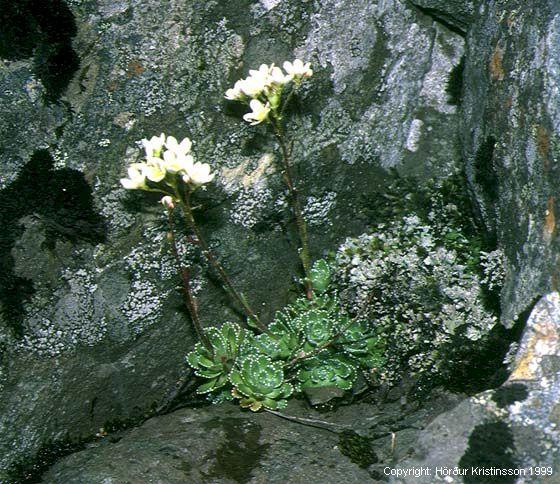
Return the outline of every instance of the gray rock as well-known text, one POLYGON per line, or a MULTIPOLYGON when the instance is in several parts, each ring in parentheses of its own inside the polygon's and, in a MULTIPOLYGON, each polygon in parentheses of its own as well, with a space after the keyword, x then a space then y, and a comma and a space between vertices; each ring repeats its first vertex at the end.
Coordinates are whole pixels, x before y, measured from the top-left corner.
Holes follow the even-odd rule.
POLYGON ((63 459, 42 477, 45 483, 88 483, 92 484, 129 482, 202 483, 262 483, 313 482, 335 483, 342 482, 370 482, 371 478, 367 470, 362 469, 343 456, 337 448, 338 440, 337 435, 327 431, 284 421, 270 414, 242 412, 235 405, 222 405, 201 409, 186 409, 148 421, 142 427, 129 431, 116 443, 100 442, 88 449, 63 459))
POLYGON ((503 323, 508 325, 537 298, 557 288, 558 272, 558 241, 556 224, 558 180, 554 164, 559 155, 558 126, 560 121, 557 98, 558 84, 558 45, 560 4, 552 1, 525 4, 513 1, 499 2, 481 2, 478 14, 468 36, 464 80, 463 116, 464 120, 463 141, 467 173, 480 210, 480 217, 506 253, 508 261, 508 276, 502 295, 503 323))
MULTIPOLYGON (((556 292, 543 297, 533 309, 512 366, 513 370, 508 380, 499 388, 487 391, 467 399, 450 411, 440 414, 419 436, 414 457, 405 460, 396 468, 391 482, 410 483, 462 482, 461 475, 475 482, 478 470, 483 468, 490 472, 508 471, 517 472, 517 477, 501 477, 501 482, 532 483, 557 483, 560 470, 560 416, 558 404, 560 397, 560 373, 557 368, 560 357, 560 295, 556 292), (429 469, 417 477, 404 475, 407 469, 429 469), (454 469, 461 469, 464 474, 454 474, 454 469), (398 470, 403 477, 397 477, 398 470)), ((485 474, 491 477, 499 474, 485 474)))
POLYGON ((223 483, 236 482, 254 483, 315 482, 328 483, 347 482, 351 483, 378 482, 385 466, 406 457, 418 437, 418 429, 428 424, 438 413, 450 409, 458 403, 458 397, 444 394, 430 399, 421 411, 402 405, 400 401, 388 402, 382 409, 377 405, 362 403, 319 412, 310 409, 300 401, 292 401, 281 414, 307 420, 308 426, 265 412, 254 413, 242 410, 231 403, 195 409, 182 409, 168 415, 151 419, 138 428, 104 437, 91 444, 84 450, 62 459, 43 475, 44 483, 169 482, 223 483))
MULTIPOLYGON (((183 357, 195 341, 182 306, 170 257, 161 247, 166 224, 156 200, 125 193, 118 182, 128 164, 141 158, 138 140, 161 132, 194 139, 197 158, 211 162, 219 174, 216 186, 205 194, 208 206, 203 229, 234 274, 235 282, 266 318, 285 303, 297 268, 295 236, 289 227, 287 236, 284 192, 269 155, 278 151, 261 129, 247 127, 223 100, 223 92, 250 68, 299 56, 311 61, 316 75, 302 92, 292 120, 294 151, 315 257, 335 247, 344 237, 363 232, 369 221, 362 214, 372 193, 381 189, 386 168, 396 167, 405 173, 442 177, 457 170, 456 107, 448 104, 445 89, 448 74, 463 54, 463 39, 402 1, 371 2, 364 0, 310 2, 302 0, 247 2, 165 2, 68 0, 76 25, 76 33, 70 28, 65 38, 80 62, 57 103, 39 54, 54 45, 44 35, 33 57, 1 61, 0 70, 2 93, 0 202, 8 208, 3 214, 2 273, 8 283, 2 302, 0 388, 0 469, 6 469, 21 457, 31 456, 47 441, 94 434, 107 420, 137 418, 150 412, 184 371, 183 357), (81 199, 89 218, 85 223, 75 205, 81 199), (65 182, 82 187, 77 193, 66 194, 65 182), (91 200, 80 198, 90 186, 91 200)), ((195 278, 203 323, 210 326, 240 316, 197 264, 195 278)), ((182 239, 187 258, 195 260, 194 252, 182 239)))

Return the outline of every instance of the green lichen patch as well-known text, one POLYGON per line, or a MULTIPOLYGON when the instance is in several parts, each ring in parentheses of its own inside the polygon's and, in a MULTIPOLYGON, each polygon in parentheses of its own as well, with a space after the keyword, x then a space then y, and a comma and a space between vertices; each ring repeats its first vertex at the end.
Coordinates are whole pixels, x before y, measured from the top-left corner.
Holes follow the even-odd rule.
POLYGON ((495 392, 492 397, 492 400, 495 401, 499 408, 503 408, 516 402, 525 400, 528 396, 528 389, 526 385, 519 383, 514 383, 509 385, 503 386, 495 390, 495 392))

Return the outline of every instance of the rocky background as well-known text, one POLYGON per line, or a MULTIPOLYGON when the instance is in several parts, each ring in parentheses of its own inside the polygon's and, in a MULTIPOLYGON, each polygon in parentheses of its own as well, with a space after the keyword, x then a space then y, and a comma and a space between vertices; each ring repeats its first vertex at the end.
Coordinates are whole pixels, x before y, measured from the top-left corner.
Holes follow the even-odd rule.
MULTIPOLYGON (((31 0, 8 4, 1 9, 0 58, 0 146, 0 247, 0 481, 22 459, 35 457, 49 442, 92 437, 100 428, 142 420, 160 407, 177 381, 188 377, 183 358, 195 342, 182 303, 171 258, 164 245, 165 221, 157 199, 125 192, 118 182, 128 164, 141 158, 138 140, 163 132, 193 139, 196 158, 211 163, 218 174, 216 185, 202 195, 201 226, 241 289, 267 318, 288 300, 297 270, 296 239, 275 169, 275 145, 262 128, 243 125, 238 111, 223 100, 223 92, 252 67, 299 57, 312 62, 315 74, 297 98, 291 119, 296 167, 310 228, 314 258, 336 248, 345 237, 363 233, 372 222, 370 199, 384 188, 389 168, 429 180, 465 170, 481 221, 507 256, 508 276, 502 295, 503 324, 510 328, 538 297, 556 289, 558 241, 555 218, 558 150, 560 6, 551 0, 528 6, 520 1, 465 2, 432 0, 324 0, 196 1, 31 0)), ((519 462, 549 463, 554 459, 554 444, 538 451, 528 448, 531 439, 521 416, 510 440, 512 420, 495 413, 461 429, 461 441, 455 447, 425 436, 423 455, 428 459, 439 448, 461 460, 478 425, 500 422, 504 453, 516 448, 519 462)), ((183 241, 185 249, 199 269, 196 279, 203 323, 210 325, 240 316, 183 241)), ((217 419, 229 422, 220 435, 230 438, 248 425, 246 447, 282 445, 254 437, 271 422, 220 414, 217 419)), ((560 420, 553 404, 558 372, 548 371, 545 391, 527 402, 526 416, 541 399, 540 423, 560 420)), ((543 374, 534 370, 515 381, 529 392, 541 387, 543 374)), ((518 362, 539 366, 534 342, 521 347, 518 362)), ((216 482, 261 482, 251 468, 240 477, 213 476, 216 482)), ((206 414, 194 415, 186 411, 174 418, 204 429, 206 414)), ((51 475, 52 482, 98 482, 83 477, 51 475)), ((553 347, 545 359, 551 366, 559 354, 553 347)), ((457 422, 453 414, 443 413, 437 422, 457 422)), ((441 411, 457 403, 446 398, 437 408, 441 411)), ((305 437, 292 437, 298 443, 305 450, 305 437)), ((355 482, 364 482, 364 476, 355 470, 355 482)), ((545 437, 555 443, 552 426, 545 437)))

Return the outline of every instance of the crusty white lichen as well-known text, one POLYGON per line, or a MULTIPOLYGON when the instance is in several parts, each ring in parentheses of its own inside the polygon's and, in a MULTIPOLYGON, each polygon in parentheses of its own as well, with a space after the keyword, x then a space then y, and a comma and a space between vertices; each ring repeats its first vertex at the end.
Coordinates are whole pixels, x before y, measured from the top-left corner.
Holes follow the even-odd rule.
MULTIPOLYGON (((414 214, 377 227, 375 232, 348 239, 341 245, 336 255, 337 278, 343 303, 354 313, 367 314, 381 332, 388 338, 390 349, 385 377, 389 379, 396 378, 405 360, 409 371, 418 375, 430 373, 435 378, 447 362, 441 351, 458 333, 467 340, 476 341, 487 335, 497 322, 496 316, 485 308, 483 301, 483 286, 486 282, 494 289, 496 282, 488 276, 482 278, 479 272, 469 265, 472 256, 469 252, 468 241, 456 227, 446 226, 445 213, 436 214, 432 211, 429 218, 434 218, 434 224, 426 223, 414 214), (448 238, 453 243, 445 243, 448 238)), ((496 254, 485 256, 486 268, 501 272, 500 259, 496 254)))

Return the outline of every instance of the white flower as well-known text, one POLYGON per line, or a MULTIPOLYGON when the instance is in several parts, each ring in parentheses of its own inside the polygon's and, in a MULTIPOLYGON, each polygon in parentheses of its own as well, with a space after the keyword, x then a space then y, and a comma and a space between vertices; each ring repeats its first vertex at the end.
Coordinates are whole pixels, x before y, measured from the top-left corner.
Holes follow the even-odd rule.
POLYGON ((243 99, 244 95, 244 94, 241 89, 241 85, 242 81, 238 80, 234 85, 234 87, 227 90, 225 94, 226 99, 231 100, 239 100, 243 99))
POLYGON ((294 59, 293 63, 288 61, 284 62, 283 66, 288 75, 293 76, 291 77, 298 78, 311 77, 313 73, 310 67, 310 63, 305 64, 299 59, 294 59))
POLYGON ((259 71, 253 71, 255 75, 250 76, 243 80, 239 81, 239 87, 242 93, 250 97, 255 98, 259 96, 263 92, 267 86, 268 77, 268 73, 264 74, 259 71))
POLYGON ((146 155, 148 158, 160 155, 162 148, 165 143, 166 138, 164 133, 160 133, 162 134, 158 137, 154 136, 149 140, 145 138, 141 140, 142 143, 145 149, 146 155))
POLYGON ((286 84, 291 81, 292 77, 289 75, 285 75, 279 67, 275 67, 273 66, 270 71, 269 82, 271 84, 283 85, 286 84))
POLYGON ((178 156, 185 155, 191 151, 192 143, 190 139, 186 137, 179 144, 175 137, 169 135, 165 144, 166 148, 178 156))
POLYGON ((145 165, 143 164, 132 164, 128 169, 128 178, 123 178, 119 180, 125 189, 141 189, 145 187, 145 176, 142 170, 145 165))
POLYGON ((210 172, 211 169, 209 164, 197 162, 198 163, 194 163, 183 177, 184 182, 195 186, 199 186, 209 182, 213 180, 216 174, 210 172))
POLYGON ((154 157, 150 157, 147 162, 147 163, 143 165, 142 172, 145 177, 149 180, 153 182, 159 182, 165 178, 166 172, 164 161, 159 158, 154 157))
POLYGON ((185 172, 189 170, 192 166, 194 162, 194 159, 192 155, 178 155, 174 152, 170 150, 163 152, 163 158, 165 170, 172 174, 181 172, 185 172))
POLYGON ((249 72, 250 76, 259 77, 261 76, 265 78, 269 76, 271 70, 274 66, 274 64, 272 64, 269 68, 269 66, 265 64, 261 64, 261 65, 258 70, 249 70, 249 72))
POLYGON ((254 99, 250 101, 250 107, 253 111, 242 116, 244 120, 251 123, 251 125, 255 125, 260 123, 264 121, 268 118, 269 113, 271 109, 269 103, 264 104, 258 100, 254 99))

